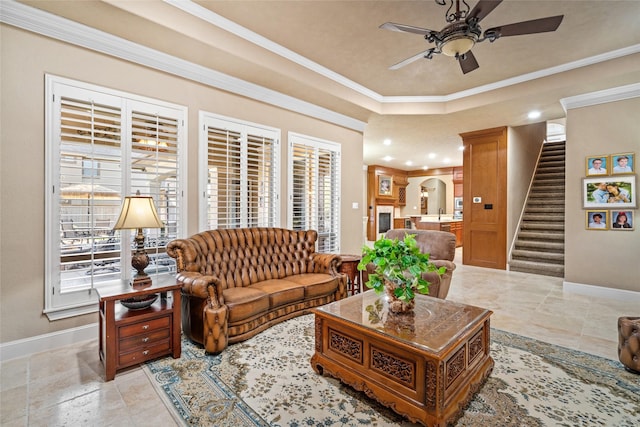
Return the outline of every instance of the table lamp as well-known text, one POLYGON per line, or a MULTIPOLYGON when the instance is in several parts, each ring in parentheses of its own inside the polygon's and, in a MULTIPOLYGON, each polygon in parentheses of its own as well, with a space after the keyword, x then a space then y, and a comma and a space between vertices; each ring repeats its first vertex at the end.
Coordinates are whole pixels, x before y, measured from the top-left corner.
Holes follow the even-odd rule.
POLYGON ((144 242, 145 238, 142 229, 145 228, 161 228, 164 226, 157 213, 152 196, 141 196, 138 190, 135 196, 128 196, 124 199, 120 215, 113 228, 114 230, 127 229, 137 229, 137 235, 135 236, 136 250, 132 258, 131 265, 138 271, 131 284, 135 287, 145 287, 152 284, 151 278, 144 271, 149 263, 149 258, 144 247, 144 242))

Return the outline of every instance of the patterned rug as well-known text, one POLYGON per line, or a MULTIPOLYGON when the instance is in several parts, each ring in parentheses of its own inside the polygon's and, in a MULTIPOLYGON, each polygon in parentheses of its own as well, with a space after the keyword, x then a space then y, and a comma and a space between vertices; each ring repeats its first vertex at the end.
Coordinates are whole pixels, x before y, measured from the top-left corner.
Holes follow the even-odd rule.
MULTIPOLYGON (((182 358, 175 360, 170 357, 147 363, 144 368, 168 407, 174 410, 177 422, 191 426, 289 426, 413 426, 409 422, 369 398, 334 379, 316 375, 309 362, 314 350, 314 332, 313 315, 306 315, 279 324, 245 342, 232 345, 219 356, 206 355, 202 349, 183 338, 182 358)), ((640 376, 626 372, 619 362, 560 347, 498 330, 491 329, 491 354, 495 361, 494 370, 485 384, 468 406, 455 426, 578 426, 637 427, 640 423, 640 376)))

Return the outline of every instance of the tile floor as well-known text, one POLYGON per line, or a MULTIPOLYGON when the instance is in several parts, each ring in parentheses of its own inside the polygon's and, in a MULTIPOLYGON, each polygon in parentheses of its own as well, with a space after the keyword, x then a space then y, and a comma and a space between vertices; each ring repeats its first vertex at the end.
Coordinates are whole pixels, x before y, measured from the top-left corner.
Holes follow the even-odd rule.
MULTIPOLYGON (((170 413, 154 390, 142 369, 136 368, 117 374, 114 381, 104 382, 102 365, 98 357, 97 339, 50 351, 3 362, 0 367, 0 426, 139 426, 154 425, 167 426, 176 425, 170 413)), ((465 266, 461 263, 461 251, 457 250, 456 265, 448 300, 485 307, 493 310, 492 327, 617 360, 617 317, 625 315, 639 315, 637 303, 588 297, 562 292, 562 279, 543 276, 465 266)))

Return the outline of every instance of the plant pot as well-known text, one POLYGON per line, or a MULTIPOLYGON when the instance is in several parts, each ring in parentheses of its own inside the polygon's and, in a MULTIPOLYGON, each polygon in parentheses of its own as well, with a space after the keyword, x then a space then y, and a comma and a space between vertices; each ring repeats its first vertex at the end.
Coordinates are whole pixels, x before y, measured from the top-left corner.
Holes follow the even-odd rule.
POLYGON ((415 306, 415 300, 405 301, 398 299, 395 295, 394 291, 397 286, 392 282, 385 280, 385 289, 388 299, 388 308, 390 312, 398 314, 401 313, 407 313, 412 312, 415 306))

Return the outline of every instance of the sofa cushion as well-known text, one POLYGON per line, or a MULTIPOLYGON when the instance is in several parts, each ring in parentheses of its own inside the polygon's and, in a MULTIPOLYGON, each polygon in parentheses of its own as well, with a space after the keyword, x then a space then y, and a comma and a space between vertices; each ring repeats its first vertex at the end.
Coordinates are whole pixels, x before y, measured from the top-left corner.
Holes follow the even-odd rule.
POLYGON ((231 323, 249 318, 269 310, 269 295, 265 292, 259 289, 251 287, 240 287, 236 288, 223 289, 223 296, 226 304, 229 308, 229 322, 231 323))
POLYGON ((286 278, 287 280, 298 284, 304 286, 305 298, 314 298, 330 294, 335 292, 338 286, 338 279, 328 274, 320 273, 312 273, 308 274, 293 275, 286 278))
POLYGON ((255 288, 269 295, 270 308, 274 308, 294 302, 304 300, 304 288, 300 285, 287 279, 275 279, 262 281, 250 286, 250 288, 255 288))

